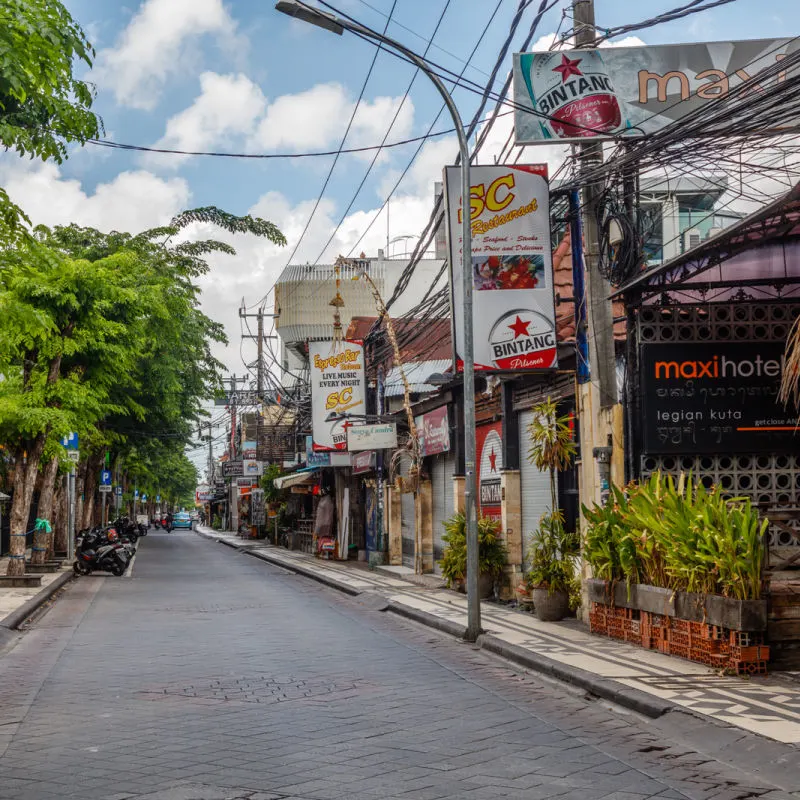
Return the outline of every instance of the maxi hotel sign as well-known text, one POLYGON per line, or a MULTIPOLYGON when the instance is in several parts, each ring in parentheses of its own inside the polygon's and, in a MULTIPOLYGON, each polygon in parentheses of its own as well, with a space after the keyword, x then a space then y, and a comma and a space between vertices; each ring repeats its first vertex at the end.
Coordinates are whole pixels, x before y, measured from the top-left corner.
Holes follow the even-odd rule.
POLYGON ((644 453, 660 454, 790 452, 796 450, 800 441, 797 437, 797 419, 779 403, 778 396, 783 365, 784 344, 780 342, 643 343, 640 353, 640 368, 643 444, 644 453))

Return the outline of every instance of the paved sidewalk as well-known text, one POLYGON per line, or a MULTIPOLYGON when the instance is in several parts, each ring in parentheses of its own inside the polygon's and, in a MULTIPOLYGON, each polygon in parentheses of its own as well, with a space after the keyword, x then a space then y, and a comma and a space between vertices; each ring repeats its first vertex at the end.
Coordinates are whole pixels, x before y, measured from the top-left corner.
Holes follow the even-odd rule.
MULTIPOLYGON (((800 745, 800 687, 776 674, 767 678, 739 678, 720 675, 704 666, 601 637, 592 636, 583 625, 573 620, 557 623, 544 623, 529 614, 487 602, 482 602, 483 647, 530 667, 570 682, 653 717, 676 706, 700 716, 788 744, 800 745)), ((466 625, 466 597, 448 590, 426 588, 393 575, 349 562, 321 561, 309 555, 276 547, 262 541, 250 540, 198 526, 198 533, 351 594, 376 593, 385 598, 387 609, 457 635, 466 625)))
MULTIPOLYGON (((72 566, 66 562, 59 572, 41 574, 41 585, 37 587, 21 587, 17 588, 7 587, 0 587, 0 621, 8 616, 45 589, 64 574, 72 572, 72 566)), ((5 575, 9 559, 0 557, 0 575, 5 575)))

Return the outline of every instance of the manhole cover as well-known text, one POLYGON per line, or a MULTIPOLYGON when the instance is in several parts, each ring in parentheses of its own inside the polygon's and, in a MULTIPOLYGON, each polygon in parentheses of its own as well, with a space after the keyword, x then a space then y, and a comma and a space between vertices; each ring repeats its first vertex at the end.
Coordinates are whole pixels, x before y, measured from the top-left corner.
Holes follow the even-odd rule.
POLYGON ((171 685, 155 689, 143 690, 143 694, 151 699, 170 698, 183 698, 207 701, 250 703, 262 703, 267 704, 319 698, 340 699, 355 695, 364 685, 364 681, 358 678, 339 678, 334 681, 329 680, 292 677, 255 676, 257 677, 223 677, 216 679, 171 685))

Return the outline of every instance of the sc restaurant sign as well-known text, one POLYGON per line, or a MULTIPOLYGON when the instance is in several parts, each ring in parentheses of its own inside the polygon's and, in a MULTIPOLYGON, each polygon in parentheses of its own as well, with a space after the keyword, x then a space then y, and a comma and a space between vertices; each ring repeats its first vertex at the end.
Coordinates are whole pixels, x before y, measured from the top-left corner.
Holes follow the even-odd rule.
MULTIPOLYGON (((473 329, 475 370, 527 372, 557 367, 555 317, 550 235, 549 190, 546 165, 473 166, 469 203, 472 237, 472 259, 469 265, 473 287, 473 329)), ((456 338, 456 352, 460 360, 464 342, 462 228, 462 204, 459 167, 447 167, 445 171, 449 249, 453 273, 452 291, 456 338)))
POLYGON ((355 423, 345 415, 364 415, 365 391, 363 345, 360 341, 346 340, 339 343, 328 341, 309 343, 310 374, 312 410, 312 450, 317 451, 346 451, 348 447, 348 431, 355 423))
MULTIPOLYGON (((565 141, 651 134, 725 96, 747 82, 754 94, 772 89, 797 76, 798 67, 780 69, 781 61, 800 49, 798 39, 771 39, 545 52, 515 54, 513 65, 516 142, 529 144, 556 140, 565 141)), ((764 132, 780 132, 778 128, 764 132)))

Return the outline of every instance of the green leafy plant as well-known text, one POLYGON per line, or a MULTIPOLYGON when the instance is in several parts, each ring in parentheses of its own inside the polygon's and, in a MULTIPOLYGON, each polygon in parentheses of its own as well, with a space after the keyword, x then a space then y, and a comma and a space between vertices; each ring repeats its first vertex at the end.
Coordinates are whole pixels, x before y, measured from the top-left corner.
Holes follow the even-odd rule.
POLYGON ((583 552, 596 577, 611 581, 626 580, 629 584, 640 583, 681 591, 721 595, 742 600, 758 599, 761 595, 764 552, 764 536, 769 522, 761 519, 748 498, 725 496, 719 486, 708 488, 690 475, 681 475, 677 482, 671 477, 655 472, 646 483, 629 485, 624 491, 614 486, 607 506, 583 507, 586 526, 583 552))
POLYGON ((541 518, 537 533, 532 537, 529 552, 531 567, 528 574, 529 580, 533 587, 547 589, 550 594, 559 591, 571 594, 575 580, 575 557, 579 551, 579 539, 577 534, 565 531, 563 514, 559 511, 545 513, 541 518))
MULTIPOLYGON (((443 557, 440 563, 443 575, 450 587, 466 578, 467 564, 466 531, 466 519, 464 514, 459 512, 444 522, 445 533, 442 538, 446 545, 443 557)), ((482 516, 478 521, 479 559, 479 570, 481 574, 487 574, 497 577, 502 571, 507 562, 507 550, 500 537, 500 521, 482 516)))

